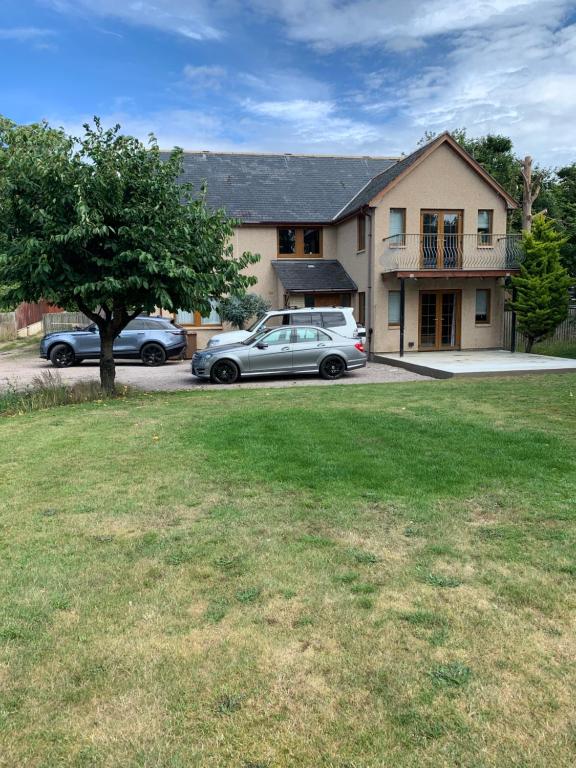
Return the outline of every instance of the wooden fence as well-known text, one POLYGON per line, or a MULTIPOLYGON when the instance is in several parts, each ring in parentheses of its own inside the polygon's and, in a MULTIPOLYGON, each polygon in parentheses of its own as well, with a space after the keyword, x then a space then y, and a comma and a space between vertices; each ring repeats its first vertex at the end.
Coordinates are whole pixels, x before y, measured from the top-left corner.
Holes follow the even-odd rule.
POLYGON ((44 314, 42 320, 44 333, 60 331, 70 331, 77 326, 84 327, 90 324, 92 321, 82 313, 78 312, 61 312, 55 313, 44 314))
MULTIPOLYGON (((547 347, 559 342, 576 342, 576 306, 569 307, 569 314, 566 320, 561 323, 556 329, 555 334, 537 345, 546 348, 547 347)), ((511 349, 512 327, 512 312, 508 310, 504 312, 504 349, 511 349)), ((516 333, 516 351, 525 351, 526 343, 524 336, 517 330, 516 333)))
POLYGON ((13 340, 17 338, 17 333, 16 312, 9 312, 7 313, 0 313, 0 341, 13 340))

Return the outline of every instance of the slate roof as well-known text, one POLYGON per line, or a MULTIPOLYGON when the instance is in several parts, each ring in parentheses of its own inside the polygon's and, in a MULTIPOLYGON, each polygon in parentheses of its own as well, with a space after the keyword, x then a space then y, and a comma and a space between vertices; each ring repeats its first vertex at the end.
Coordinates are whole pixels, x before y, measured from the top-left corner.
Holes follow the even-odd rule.
POLYGON ((319 259, 313 260, 284 260, 271 261, 282 284, 287 291, 292 293, 305 292, 357 292, 357 286, 339 261, 319 259))
POLYGON ((312 155, 219 153, 205 152, 184 152, 182 181, 192 183, 198 190, 204 180, 207 185, 207 203, 212 208, 224 208, 230 216, 247 223, 330 223, 338 213, 371 179, 399 162, 395 158, 319 156, 312 155))
POLYGON ((417 159, 429 149, 429 143, 426 144, 373 177, 335 216, 336 220, 344 218, 365 205, 368 205, 372 198, 393 181, 397 177, 410 167, 417 159))

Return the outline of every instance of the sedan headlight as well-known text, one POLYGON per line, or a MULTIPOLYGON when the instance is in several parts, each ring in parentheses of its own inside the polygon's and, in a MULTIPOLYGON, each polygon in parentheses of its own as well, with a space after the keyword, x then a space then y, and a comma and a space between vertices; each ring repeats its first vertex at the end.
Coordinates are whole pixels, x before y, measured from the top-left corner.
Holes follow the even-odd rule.
POLYGON ((208 360, 215 356, 211 353, 206 353, 202 355, 202 359, 204 360, 208 360))

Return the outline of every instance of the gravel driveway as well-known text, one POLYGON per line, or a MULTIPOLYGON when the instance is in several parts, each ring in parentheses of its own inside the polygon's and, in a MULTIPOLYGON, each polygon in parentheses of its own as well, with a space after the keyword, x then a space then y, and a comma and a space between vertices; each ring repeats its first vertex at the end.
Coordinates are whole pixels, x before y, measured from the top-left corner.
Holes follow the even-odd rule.
MULTIPOLYGON (((116 372, 117 382, 135 386, 146 391, 162 391, 212 388, 216 386, 193 378, 190 371, 190 361, 169 361, 164 366, 156 368, 145 367, 139 361, 119 361, 117 365, 116 372)), ((227 387, 239 389, 262 387, 323 386, 337 384, 365 384, 425 380, 429 378, 401 369, 381 364, 369 363, 366 368, 350 372, 337 382, 325 381, 316 376, 300 376, 296 378, 282 377, 247 379, 227 387)), ((97 362, 85 361, 80 365, 65 369, 55 369, 48 361, 25 354, 0 353, 0 390, 10 384, 22 388, 31 383, 34 378, 47 371, 58 372, 64 381, 71 382, 80 380, 95 379, 99 378, 99 367, 97 362)))

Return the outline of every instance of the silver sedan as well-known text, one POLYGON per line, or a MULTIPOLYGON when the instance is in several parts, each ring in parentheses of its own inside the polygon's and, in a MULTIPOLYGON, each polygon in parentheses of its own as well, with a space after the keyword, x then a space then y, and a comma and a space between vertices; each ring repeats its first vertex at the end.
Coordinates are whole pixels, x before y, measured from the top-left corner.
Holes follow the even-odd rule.
POLYGON ((194 376, 220 384, 232 384, 241 376, 254 376, 319 373, 324 379, 338 379, 347 371, 366 366, 367 356, 362 343, 357 339, 344 337, 332 331, 310 326, 283 326, 274 330, 260 331, 242 342, 204 350, 196 353, 192 359, 191 369, 194 376))

